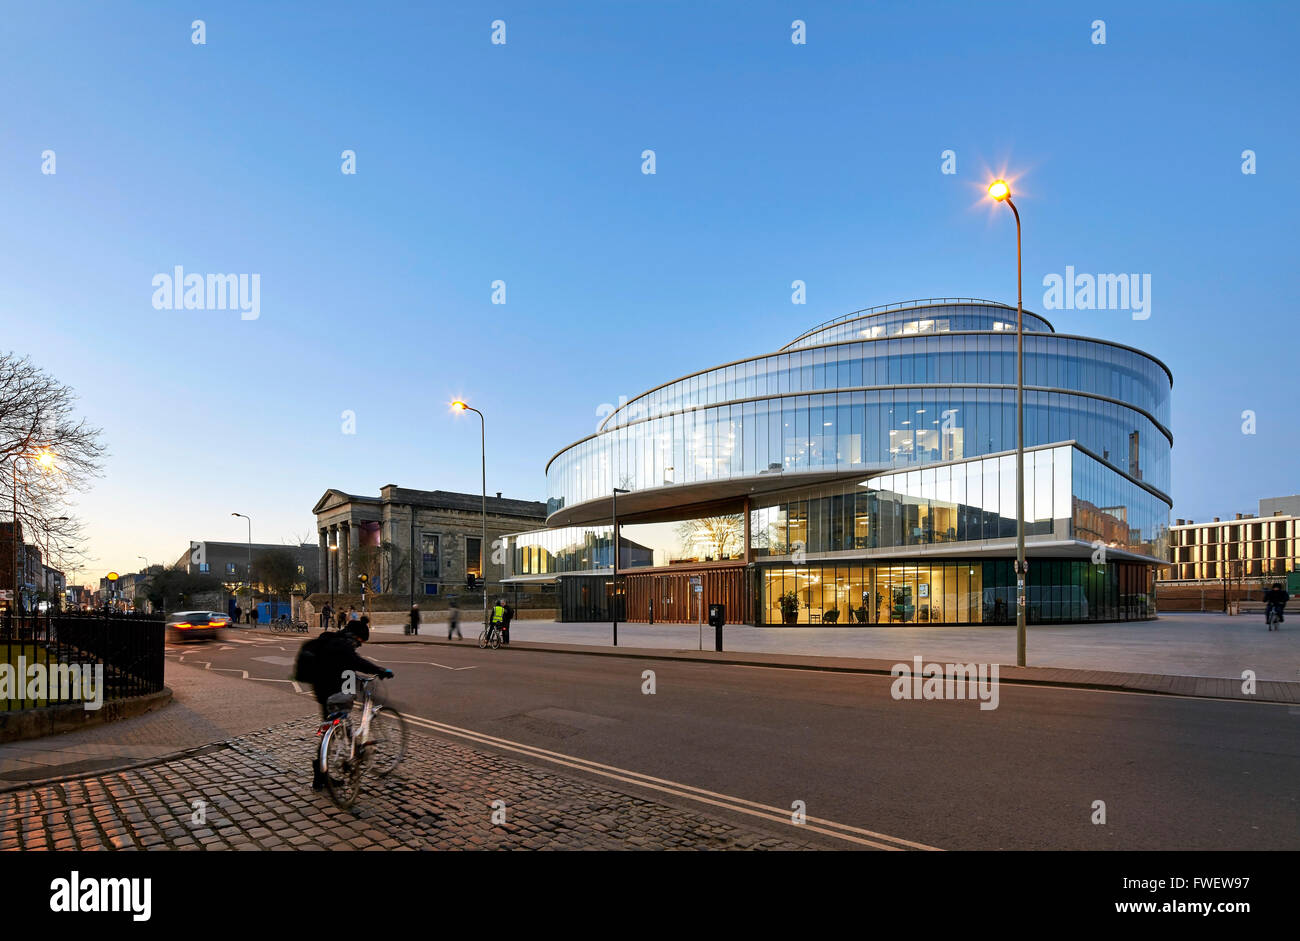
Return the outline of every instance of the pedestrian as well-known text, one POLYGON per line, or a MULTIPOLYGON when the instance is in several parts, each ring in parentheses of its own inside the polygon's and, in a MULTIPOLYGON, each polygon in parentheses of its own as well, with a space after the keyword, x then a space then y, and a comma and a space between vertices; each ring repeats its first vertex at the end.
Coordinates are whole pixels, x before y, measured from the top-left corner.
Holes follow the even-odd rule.
POLYGON ((239 625, 242 614, 242 609, 237 604, 234 608, 233 617, 233 622, 239 625))
POLYGON ((347 625, 348 621, 347 612, 340 610, 337 615, 336 624, 338 630, 342 630, 347 625))
POLYGON ((504 609, 504 614, 502 632, 502 641, 503 645, 508 646, 510 642, 510 635, 509 630, 511 621, 515 615, 515 609, 503 598, 501 602, 504 609))
POLYGON ((252 625, 256 627, 259 621, 259 613, 256 603, 250 604, 249 615, 252 625))
POLYGON ((347 620, 351 622, 356 621, 360 618, 354 606, 349 606, 347 620))
POLYGON ((420 615, 418 604, 413 604, 411 609, 408 630, 409 634, 419 635, 420 615))
POLYGON ((327 602, 322 609, 320 621, 322 629, 328 629, 331 624, 331 619, 333 613, 331 605, 327 602))
POLYGON ((449 621, 448 640, 452 640, 454 633, 458 639, 463 639, 459 623, 460 615, 458 605, 454 597, 449 603, 449 621))

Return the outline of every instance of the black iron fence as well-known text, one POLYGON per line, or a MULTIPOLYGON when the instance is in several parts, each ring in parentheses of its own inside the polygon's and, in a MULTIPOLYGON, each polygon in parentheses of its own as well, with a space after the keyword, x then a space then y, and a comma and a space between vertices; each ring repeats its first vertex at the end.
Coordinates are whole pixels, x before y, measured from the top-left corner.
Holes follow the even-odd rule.
POLYGON ((0 618, 0 712, 74 703, 102 703, 161 691, 164 681, 164 622, 161 616, 73 612, 0 618))

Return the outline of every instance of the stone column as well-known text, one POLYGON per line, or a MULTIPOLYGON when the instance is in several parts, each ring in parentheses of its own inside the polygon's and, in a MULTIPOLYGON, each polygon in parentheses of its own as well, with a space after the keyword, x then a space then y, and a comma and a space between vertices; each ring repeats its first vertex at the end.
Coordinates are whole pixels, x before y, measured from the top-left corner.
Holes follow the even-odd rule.
POLYGON ((352 572, 350 548, 351 541, 350 536, 351 525, 347 522, 339 524, 339 548, 338 552, 340 556, 339 565, 339 591, 345 593, 351 591, 352 581, 352 572))
MULTIPOLYGON (((339 591, 338 548, 336 548, 330 555, 329 566, 329 589, 333 594, 339 591)), ((330 544, 336 547, 340 544, 339 539, 338 524, 333 524, 329 527, 330 535, 330 544)))
POLYGON ((346 528, 347 534, 348 553, 346 567, 347 585, 351 588, 354 584, 358 573, 357 568, 357 551, 359 547, 359 534, 360 530, 358 526, 348 523, 346 528))
POLYGON ((329 588, 328 577, 328 562, 329 554, 327 529, 322 527, 319 531, 318 581, 323 591, 328 592, 329 588))

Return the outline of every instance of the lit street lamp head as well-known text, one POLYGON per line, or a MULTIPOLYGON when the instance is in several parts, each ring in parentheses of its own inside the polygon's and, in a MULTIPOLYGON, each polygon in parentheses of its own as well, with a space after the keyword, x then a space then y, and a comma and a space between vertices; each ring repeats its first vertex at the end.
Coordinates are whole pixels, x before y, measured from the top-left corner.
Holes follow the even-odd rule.
POLYGON ((458 411, 464 411, 468 409, 468 404, 460 400, 456 400, 451 403, 452 408, 458 411))
POLYGON ((990 184, 988 188, 988 193, 990 197, 997 201, 1002 201, 1007 199, 1010 195, 1010 188, 1006 181, 999 179, 990 184))

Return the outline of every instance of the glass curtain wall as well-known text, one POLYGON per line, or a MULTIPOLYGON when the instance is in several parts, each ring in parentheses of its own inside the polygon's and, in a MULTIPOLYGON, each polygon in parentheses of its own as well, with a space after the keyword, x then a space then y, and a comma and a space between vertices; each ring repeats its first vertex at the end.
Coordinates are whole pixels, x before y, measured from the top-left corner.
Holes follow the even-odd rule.
MULTIPOLYGON (((758 589, 758 623, 770 626, 786 625, 880 626, 926 624, 1013 624, 1015 580, 1011 560, 907 564, 879 563, 814 564, 760 569, 758 589)), ((1090 560, 1033 560, 1027 593, 1029 623, 1060 623, 1146 619, 1156 615, 1150 565, 1123 561, 1095 566, 1090 560)))

